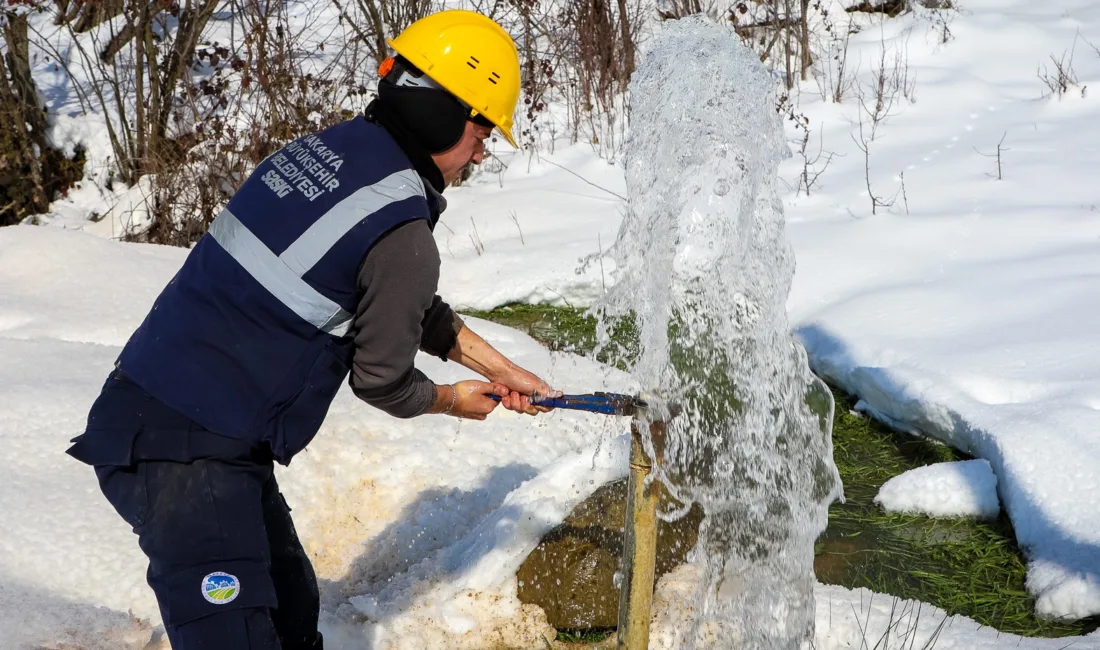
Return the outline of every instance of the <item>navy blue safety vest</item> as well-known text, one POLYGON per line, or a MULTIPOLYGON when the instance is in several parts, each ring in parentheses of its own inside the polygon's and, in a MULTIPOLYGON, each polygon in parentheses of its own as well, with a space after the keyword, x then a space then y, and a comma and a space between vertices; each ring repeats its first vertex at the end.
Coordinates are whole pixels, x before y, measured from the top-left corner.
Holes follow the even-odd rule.
POLYGON ((214 433, 254 443, 269 443, 276 460, 285 464, 314 438, 339 388, 348 375, 353 351, 349 330, 358 299, 357 274, 367 251, 382 235, 404 222, 424 218, 433 226, 439 208, 429 203, 424 184, 392 137, 381 127, 358 117, 294 141, 267 158, 253 172, 191 252, 180 270, 164 289, 119 356, 117 367, 156 399, 214 433))

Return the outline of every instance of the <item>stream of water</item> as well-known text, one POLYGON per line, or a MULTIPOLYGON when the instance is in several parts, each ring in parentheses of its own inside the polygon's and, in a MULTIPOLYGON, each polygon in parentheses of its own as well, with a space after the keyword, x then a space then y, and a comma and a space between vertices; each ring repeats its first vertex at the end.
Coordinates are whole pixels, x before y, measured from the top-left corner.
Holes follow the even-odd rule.
POLYGON ((635 316, 642 351, 631 372, 661 403, 678 405, 678 414, 668 420, 668 437, 656 475, 681 503, 699 502, 707 514, 693 561, 704 567, 692 617, 677 632, 680 648, 729 648, 771 650, 808 648, 814 634, 813 544, 826 525, 827 506, 842 493, 830 440, 833 406, 831 393, 809 370, 805 351, 790 334, 785 306, 795 268, 794 255, 785 235, 783 211, 777 188, 777 166, 790 153, 776 109, 776 83, 758 59, 729 28, 698 16, 664 23, 632 80, 630 90, 630 137, 626 145, 628 208, 611 254, 616 264, 616 282, 602 303, 601 335, 618 316, 635 316))

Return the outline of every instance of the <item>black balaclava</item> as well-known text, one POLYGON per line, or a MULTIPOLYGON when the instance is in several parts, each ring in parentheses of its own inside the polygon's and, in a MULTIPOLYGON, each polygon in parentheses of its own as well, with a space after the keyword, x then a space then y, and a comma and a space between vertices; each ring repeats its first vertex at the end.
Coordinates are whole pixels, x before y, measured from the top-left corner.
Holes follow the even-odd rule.
MULTIPOLYGON (((395 75, 391 74, 379 81, 377 98, 368 105, 364 116, 369 120, 385 128, 407 155, 417 172, 429 182, 437 192, 442 193, 444 189, 444 178, 430 155, 443 152, 455 146, 460 140, 465 130, 468 111, 459 100, 445 90, 440 89, 397 85, 391 80, 395 75)), ((398 57, 398 64, 415 71, 412 65, 398 57)))

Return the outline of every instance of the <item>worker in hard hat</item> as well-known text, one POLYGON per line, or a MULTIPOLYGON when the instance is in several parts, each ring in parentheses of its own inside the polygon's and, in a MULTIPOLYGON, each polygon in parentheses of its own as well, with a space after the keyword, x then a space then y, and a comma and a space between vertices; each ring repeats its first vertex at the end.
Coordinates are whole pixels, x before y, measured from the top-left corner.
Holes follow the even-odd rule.
POLYGON ((399 419, 435 414, 482 420, 497 406, 533 415, 547 409, 531 404, 531 395, 561 395, 536 375, 515 365, 476 334, 436 295, 441 260, 431 232, 446 204, 441 194, 469 163, 481 163, 485 141, 495 128, 513 146, 512 120, 520 85, 519 59, 512 39, 500 26, 478 13, 451 10, 420 19, 389 43, 396 54, 381 65, 378 97, 363 115, 295 140, 260 163, 192 251, 124 347, 69 454, 94 467, 106 498, 137 533, 168 637, 175 650, 209 648, 298 650, 322 648, 317 582, 274 478, 273 462, 285 465, 314 438, 341 384, 348 378, 355 396, 399 419), (461 364, 485 378, 438 386, 413 366, 418 349, 461 364))

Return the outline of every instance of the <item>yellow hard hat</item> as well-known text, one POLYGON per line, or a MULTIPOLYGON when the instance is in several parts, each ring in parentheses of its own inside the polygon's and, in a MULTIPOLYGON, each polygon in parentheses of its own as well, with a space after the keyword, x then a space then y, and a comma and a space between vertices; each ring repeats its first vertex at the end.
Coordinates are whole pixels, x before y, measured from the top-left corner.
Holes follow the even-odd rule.
POLYGON ((520 66, 518 52, 512 37, 493 20, 476 12, 456 9, 443 11, 427 16, 411 24, 395 38, 386 42, 399 54, 441 86, 473 109, 473 115, 480 114, 497 127, 512 146, 519 148, 512 134, 513 116, 520 93, 520 66))

